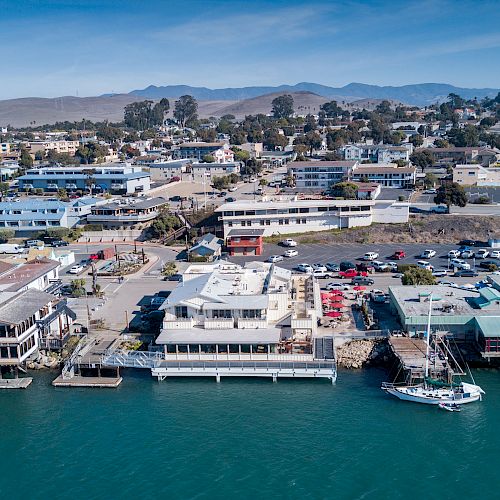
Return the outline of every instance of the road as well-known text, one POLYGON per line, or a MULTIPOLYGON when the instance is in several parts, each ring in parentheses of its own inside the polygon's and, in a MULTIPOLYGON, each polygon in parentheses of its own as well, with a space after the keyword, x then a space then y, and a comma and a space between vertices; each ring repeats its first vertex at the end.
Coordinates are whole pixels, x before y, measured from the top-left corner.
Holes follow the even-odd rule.
MULTIPOLYGON (((469 204, 465 207, 460 207, 452 206, 450 209, 450 213, 451 215, 492 216, 500 216, 500 204, 496 205, 481 205, 469 204)), ((434 203, 424 202, 411 203, 411 206, 427 211, 431 209, 436 206, 434 203)), ((426 196, 434 196, 432 195, 423 195, 426 196)))

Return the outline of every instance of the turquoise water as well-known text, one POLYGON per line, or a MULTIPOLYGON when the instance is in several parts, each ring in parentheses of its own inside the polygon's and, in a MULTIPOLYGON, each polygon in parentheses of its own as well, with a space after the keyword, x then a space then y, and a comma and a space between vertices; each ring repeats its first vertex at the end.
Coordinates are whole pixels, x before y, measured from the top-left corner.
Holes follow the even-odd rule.
POLYGON ((144 372, 127 372, 120 389, 55 389, 49 385, 54 374, 36 374, 33 384, 26 391, 3 391, 0 395, 0 498, 54 499, 258 498, 365 499, 412 498, 500 498, 499 464, 500 436, 497 430, 500 413, 500 372, 476 371, 476 380, 487 392, 485 401, 467 406, 461 413, 445 412, 434 407, 401 402, 385 395, 378 387, 386 374, 374 369, 357 372, 340 372, 336 387, 324 381, 280 381, 274 384, 268 380, 224 379, 218 385, 211 379, 178 379, 159 383, 144 372))

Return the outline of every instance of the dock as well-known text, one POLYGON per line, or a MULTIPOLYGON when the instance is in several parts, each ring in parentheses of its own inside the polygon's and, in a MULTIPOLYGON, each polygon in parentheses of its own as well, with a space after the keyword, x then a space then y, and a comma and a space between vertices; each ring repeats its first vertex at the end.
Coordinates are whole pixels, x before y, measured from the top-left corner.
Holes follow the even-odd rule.
POLYGON ((7 379, 5 378, 0 378, 0 389, 26 389, 31 383, 33 379, 30 377, 22 377, 20 378, 7 379))
POLYGON ((91 387, 96 388, 116 388, 122 383, 122 377, 95 377, 89 376, 87 377, 76 375, 70 378, 65 378, 61 375, 52 382, 53 387, 83 387, 87 388, 91 387))
MULTIPOLYGON (((426 356, 426 350, 427 348, 425 340, 418 338, 412 338, 404 336, 394 336, 389 338, 389 344, 392 351, 398 360, 403 371, 408 375, 411 380, 423 378, 425 374, 426 356)), ((449 367, 444 356, 430 356, 429 363, 429 373, 431 377, 438 377, 448 372, 449 367)))

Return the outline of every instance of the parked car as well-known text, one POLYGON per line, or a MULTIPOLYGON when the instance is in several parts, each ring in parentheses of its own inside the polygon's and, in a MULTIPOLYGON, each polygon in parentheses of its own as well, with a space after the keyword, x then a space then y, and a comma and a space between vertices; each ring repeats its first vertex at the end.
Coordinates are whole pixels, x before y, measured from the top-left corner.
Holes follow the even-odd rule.
POLYGON ((359 271, 363 271, 369 273, 374 273, 375 271, 375 269, 371 262, 369 263, 365 262, 361 262, 356 264, 356 270, 359 271))
POLYGON ((489 251, 485 249, 479 249, 476 254, 476 258, 480 259, 484 259, 488 257, 489 255, 489 251))
POLYGON ((433 257, 436 255, 436 251, 431 249, 425 249, 420 256, 423 259, 428 259, 433 257))
POLYGON ((234 192, 237 191, 238 187, 236 186, 233 186, 229 187, 228 191, 230 192, 234 192))
POLYGON ((472 270, 462 269, 464 270, 460 270, 454 273, 454 276, 459 277, 475 277, 479 276, 479 273, 473 270, 472 270))
POLYGON ((219 195, 216 196, 220 197, 224 197, 227 196, 228 193, 225 191, 223 191, 217 194, 219 195))
POLYGON ((463 269, 467 270, 470 269, 470 264, 461 259, 451 259, 450 264, 452 266, 458 269, 463 269))
POLYGON ((388 264, 384 262, 380 261, 372 261, 372 265, 375 270, 375 271, 382 272, 383 272, 389 269, 390 268, 388 264))
POLYGON ((424 190, 424 194, 437 194, 437 190, 435 188, 432 188, 424 190))
POLYGON ((386 301, 386 295, 382 290, 378 290, 376 289, 371 291, 370 296, 373 302, 380 303, 382 303, 386 301))
POLYGON ((437 205, 439 206, 431 207, 428 212, 440 214, 445 214, 449 213, 448 207, 441 205, 437 205))
POLYGON ((298 251, 294 249, 289 249, 284 252, 283 256, 289 258, 298 256, 298 251))
POLYGON ((476 287, 473 285, 469 283, 467 283, 460 286, 459 287, 460 289, 467 290, 476 290, 476 287))
POLYGON ((312 273, 313 271, 313 267, 306 263, 302 263, 298 265, 297 266, 297 270, 301 272, 308 273, 312 273))
POLYGON ((500 258, 500 250, 492 250, 490 253, 490 257, 493 258, 500 258))
POLYGON ((331 290, 343 290, 345 291, 350 290, 351 286, 348 284, 337 282, 331 282, 333 283, 329 283, 326 285, 326 289, 330 291, 331 290))
POLYGON ((280 262, 284 260, 284 257, 280 255, 272 255, 268 258, 268 262, 273 263, 280 262))
POLYGON ((337 265, 333 263, 326 263, 325 266, 328 270, 329 271, 333 272, 337 272, 337 274, 340 270, 340 267, 337 265))
POLYGON ((475 252, 470 249, 469 249, 461 252, 461 258, 472 258, 475 256, 475 252))
POLYGON ((68 246, 69 243, 67 241, 63 240, 54 240, 56 241, 52 241, 52 243, 51 243, 53 247, 57 247, 68 246))
POLYGON ((71 267, 68 272, 70 274, 77 274, 81 273, 84 269, 84 266, 80 265, 82 264, 78 264, 71 267))
POLYGON ((460 245, 462 245, 468 247, 472 246, 476 246, 477 243, 476 240, 465 239, 460 241, 460 245))
POLYGON ((418 262, 417 260, 417 266, 423 269, 429 270, 431 271, 433 270, 433 266, 427 261, 423 260, 419 260, 418 262))
POLYGON ((406 257, 406 254, 404 250, 396 250, 392 256, 392 258, 396 260, 400 260, 406 257))
POLYGON ((483 260, 483 261, 479 263, 479 267, 486 269, 489 269, 494 267, 492 266, 497 266, 498 268, 498 264, 497 261, 489 260, 483 260))
POLYGON ((29 248, 35 248, 39 250, 43 250, 45 245, 44 246, 44 242, 39 240, 27 240, 26 243, 26 247, 29 248))
POLYGON ((365 277, 369 274, 368 273, 363 271, 358 271, 354 269, 350 269, 348 270, 339 272, 339 277, 346 279, 352 278, 360 276, 361 277, 365 277))
POLYGON ((332 276, 332 274, 331 273, 320 270, 315 269, 314 271, 313 269, 312 276, 314 277, 323 279, 326 278, 331 278, 332 276))
POLYGON ((316 263, 311 265, 313 266, 312 267, 315 271, 328 272, 328 269, 322 264, 316 263))
POLYGON ((366 277, 362 276, 358 276, 352 278, 351 284, 356 285, 365 285, 370 286, 374 284, 374 280, 371 278, 366 277))
POLYGON ((455 282, 447 281, 438 281, 438 285, 444 286, 448 286, 452 287, 457 288, 458 286, 455 282))
POLYGON ((345 271, 351 269, 355 269, 356 267, 357 266, 353 263, 348 261, 341 261, 339 265, 340 271, 345 271))
POLYGON ((458 250, 450 250, 447 255, 448 255, 449 258, 456 258, 460 257, 461 252, 458 250))
POLYGON ((237 200, 233 197, 229 197, 225 198, 225 201, 231 203, 231 202, 235 202, 237 200))
POLYGON ((363 260, 368 261, 372 261, 376 260, 379 256, 379 254, 375 252, 368 252, 364 254, 363 259, 363 260))
POLYGON ((281 245, 287 247, 295 247, 297 246, 297 242, 289 237, 281 242, 281 245))
POLYGON ((448 270, 446 269, 437 269, 432 271, 432 275, 436 277, 442 277, 447 276, 448 272, 448 270))

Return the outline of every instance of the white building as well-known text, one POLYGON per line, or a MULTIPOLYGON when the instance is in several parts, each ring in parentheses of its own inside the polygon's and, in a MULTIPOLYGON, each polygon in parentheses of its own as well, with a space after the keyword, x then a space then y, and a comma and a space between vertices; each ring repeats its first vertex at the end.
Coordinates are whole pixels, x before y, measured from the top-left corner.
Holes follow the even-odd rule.
POLYGON ((298 161, 289 164, 289 173, 294 176, 296 188, 301 189, 307 188, 326 189, 333 184, 349 179, 354 168, 358 165, 358 161, 298 161))
POLYGON ((224 229, 224 234, 226 238, 232 228, 250 227, 264 229, 263 236, 340 229, 364 226, 368 226, 375 222, 403 223, 408 221, 409 213, 409 204, 390 201, 379 202, 371 200, 300 199, 296 197, 279 197, 274 199, 252 200, 239 201, 224 204, 216 209, 224 229))
POLYGON ((408 188, 414 186, 416 182, 416 167, 399 167, 395 164, 391 163, 376 163, 374 164, 359 164, 353 169, 351 179, 354 181, 374 182, 379 184, 383 187, 398 188, 408 188))
POLYGON ((400 160, 408 162, 411 154, 413 146, 410 143, 403 146, 377 145, 353 144, 342 146, 341 151, 345 160, 368 161, 379 163, 383 163, 396 162, 400 160))
POLYGON ((453 169, 453 182, 463 185, 492 186, 500 186, 500 167, 487 168, 477 164, 457 164, 453 169))
POLYGON ((191 162, 190 160, 172 160, 170 161, 166 161, 154 163, 148 165, 151 176, 151 181, 170 181, 174 178, 177 177, 181 179, 186 172, 191 162))
POLYGON ((165 312, 162 330, 155 342, 163 348, 162 359, 152 370, 153 375, 161 379, 171 375, 184 376, 247 376, 288 377, 321 377, 335 380, 336 374, 332 338, 318 337, 317 320, 323 314, 319 286, 315 279, 308 275, 292 275, 291 271, 266 263, 256 262, 248 263, 245 267, 222 261, 213 264, 198 264, 190 266, 184 275, 184 281, 178 284, 161 307, 165 312))
POLYGON ((211 179, 215 177, 222 177, 233 173, 239 175, 240 171, 240 162, 233 162, 231 163, 191 163, 191 170, 193 182, 204 183, 204 178, 207 183, 211 182, 211 179))

